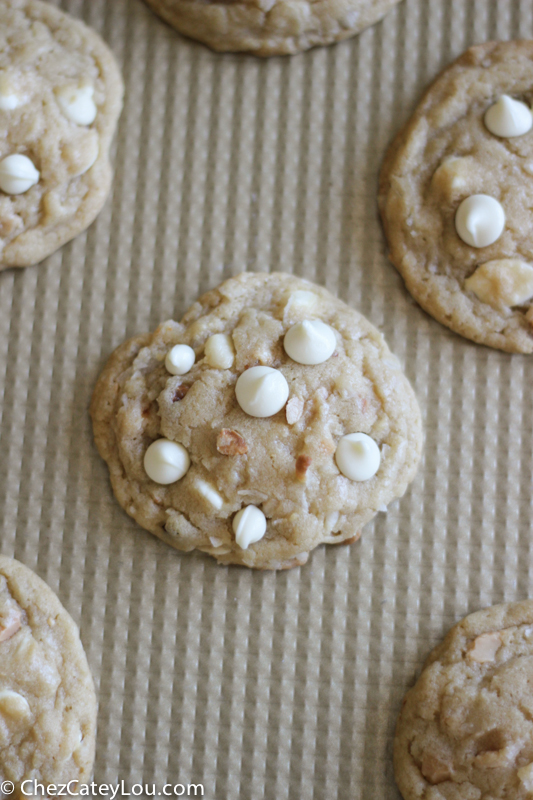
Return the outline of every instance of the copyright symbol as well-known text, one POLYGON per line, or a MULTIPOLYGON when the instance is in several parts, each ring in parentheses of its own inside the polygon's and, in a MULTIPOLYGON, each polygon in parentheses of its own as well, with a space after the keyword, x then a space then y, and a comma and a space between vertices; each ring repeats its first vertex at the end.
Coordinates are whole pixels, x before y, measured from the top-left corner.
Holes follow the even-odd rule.
POLYGON ((5 795, 9 795, 13 793, 15 788, 13 782, 9 781, 2 781, 0 784, 0 789, 1 793, 5 795))

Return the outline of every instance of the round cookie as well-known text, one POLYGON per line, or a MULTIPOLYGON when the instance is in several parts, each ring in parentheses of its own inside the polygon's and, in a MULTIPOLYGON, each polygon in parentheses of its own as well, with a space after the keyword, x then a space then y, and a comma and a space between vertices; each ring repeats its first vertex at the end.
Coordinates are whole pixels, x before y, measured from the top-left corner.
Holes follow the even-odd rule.
POLYGON ((408 291, 432 317, 468 339, 510 352, 533 353, 533 141, 531 106, 533 98, 533 41, 491 42, 473 47, 446 69, 428 90, 407 126, 398 135, 387 155, 381 172, 379 202, 392 262, 404 278, 408 291))
POLYGON ((112 174, 109 159, 109 149, 121 109, 123 88, 120 72, 112 53, 95 31, 49 4, 35 0, 0 0, 0 268, 28 266, 39 262, 87 228, 103 207, 110 188, 112 174))
POLYGON ((0 556, 0 781, 10 781, 15 785, 14 797, 32 796, 33 781, 46 785, 77 781, 83 783, 90 779, 94 761, 96 717, 96 698, 92 679, 76 625, 49 587, 29 569, 13 559, 0 556))
POLYGON ((413 391, 379 332, 366 319, 319 286, 286 274, 243 273, 204 295, 179 322, 163 322, 154 333, 135 337, 115 350, 97 383, 91 407, 96 445, 108 465, 114 492, 120 504, 138 523, 180 551, 202 550, 222 562, 267 569, 289 568, 304 563, 316 545, 356 541, 364 524, 404 491, 416 472, 422 441, 420 413, 413 391), (193 348, 196 363, 182 375, 169 372, 182 362, 177 344, 193 348), (330 327, 336 348, 331 352, 326 326, 330 327), (308 365, 310 349, 322 362, 308 365), (348 434, 366 434, 361 438, 339 442, 348 434), (306 325, 310 319, 326 325, 306 325))
POLYGON ((396 779, 404 800, 525 800, 533 795, 533 608, 533 600, 496 606, 469 615, 450 631, 441 645, 432 652, 417 683, 406 696, 397 727, 394 745, 394 763, 396 779))
POLYGON ((327 45, 354 35, 377 22, 388 13, 399 0, 231 0, 220 0, 216 2, 201 0, 146 0, 154 11, 181 33, 205 44, 217 51, 230 52, 246 51, 258 56, 294 54, 317 45, 327 45))

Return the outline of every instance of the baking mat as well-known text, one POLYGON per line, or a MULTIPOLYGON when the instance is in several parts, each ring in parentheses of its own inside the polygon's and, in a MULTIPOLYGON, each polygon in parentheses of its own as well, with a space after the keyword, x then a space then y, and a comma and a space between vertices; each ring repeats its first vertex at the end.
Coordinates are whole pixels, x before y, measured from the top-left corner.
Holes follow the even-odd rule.
POLYGON ((474 346, 435 323, 414 304, 388 260, 376 210, 376 176, 386 145, 413 110, 423 88, 438 70, 473 42, 533 35, 533 0, 404 0, 381 24, 342 44, 296 56, 262 61, 247 56, 217 55, 177 35, 137 0, 68 0, 57 4, 100 31, 122 64, 127 89, 115 150, 116 174, 112 197, 92 228, 38 267, 0 274, 0 381, 3 393, 0 432, 0 549, 35 569, 53 588, 79 624, 100 699, 95 779, 100 783, 202 783, 206 800, 398 800, 391 767, 391 743, 400 701, 431 647, 456 620, 480 607, 533 594, 532 525, 533 359, 474 346), (405 497, 367 526, 358 545, 316 550, 306 567, 277 575, 220 567, 205 556, 178 554, 137 527, 113 501, 106 469, 93 447, 87 409, 94 382, 109 353, 125 338, 182 314, 199 293, 242 270, 286 270, 322 283, 366 314, 385 334, 414 384, 425 418, 426 453, 417 478, 405 497))

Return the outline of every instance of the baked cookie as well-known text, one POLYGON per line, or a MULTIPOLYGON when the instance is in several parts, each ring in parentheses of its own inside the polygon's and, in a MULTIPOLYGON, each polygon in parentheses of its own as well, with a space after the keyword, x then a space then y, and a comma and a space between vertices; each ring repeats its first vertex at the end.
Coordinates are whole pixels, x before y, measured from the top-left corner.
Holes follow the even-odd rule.
POLYGON ((49 587, 29 569, 13 559, 0 556, 0 783, 7 781, 14 783, 15 791, 5 796, 21 798, 32 795, 33 781, 46 785, 74 781, 85 782, 90 778, 94 762, 96 715, 96 698, 92 679, 76 625, 49 587))
POLYGON ((427 92, 414 115, 390 148, 382 169, 379 195, 380 207, 392 261, 405 280, 408 291, 429 314, 458 333, 474 341, 511 352, 533 353, 533 137, 531 105, 533 98, 533 40, 508 42, 491 42, 471 48, 441 74, 427 92))
POLYGON ((111 183, 109 148, 122 105, 122 79, 113 55, 96 32, 49 4, 35 0, 0 0, 0 268, 25 266, 38 263, 88 227, 104 205, 111 183))
POLYGON ((148 4, 166 21, 183 34, 204 43, 216 51, 246 51, 258 56, 294 54, 317 45, 327 45, 352 36, 379 21, 399 0, 229 0, 147 0, 148 4))
POLYGON ((533 600, 491 607, 468 616, 450 631, 442 644, 432 652, 418 681, 406 696, 398 723, 394 745, 394 761, 396 780, 405 800, 523 800, 533 797, 533 600))
POLYGON ((113 489, 120 504, 138 523, 180 551, 202 550, 222 562, 267 569, 288 568, 306 563, 310 551, 322 543, 355 542, 363 525, 395 498, 402 496, 416 471, 422 442, 420 413, 413 391, 379 332, 367 320, 319 286, 286 274, 243 273, 204 295, 179 322, 163 322, 154 333, 135 337, 115 350, 96 385, 91 408, 97 448, 109 467, 113 489))

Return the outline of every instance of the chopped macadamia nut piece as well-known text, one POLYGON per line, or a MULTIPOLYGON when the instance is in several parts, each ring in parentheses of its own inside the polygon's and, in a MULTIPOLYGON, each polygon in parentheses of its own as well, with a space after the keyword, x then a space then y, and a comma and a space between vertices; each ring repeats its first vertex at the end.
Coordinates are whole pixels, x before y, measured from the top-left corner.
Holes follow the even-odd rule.
POLYGON ((523 787, 526 791, 533 792, 533 763, 531 763, 517 770, 517 775, 523 787))
POLYGON ((485 663, 493 661, 501 644, 501 638, 499 633, 495 632, 491 633, 486 633, 479 636, 472 643, 467 654, 468 658, 478 663, 485 663))
POLYGON ((230 456, 239 455, 245 455, 248 451, 248 447, 243 437, 238 433, 236 431, 224 428, 219 432, 217 439, 217 449, 221 454, 230 456))
POLYGON ((304 404, 303 400, 297 397, 293 397, 288 400, 286 407, 286 420, 289 425, 295 424, 301 417, 303 412, 304 404))
POLYGON ((7 608, 5 614, 0 611, 0 642, 6 641, 16 634, 22 625, 22 612, 14 605, 7 608))
POLYGON ((0 690, 0 717, 7 718, 14 721, 23 721, 28 719, 31 715, 30 707, 26 699, 20 694, 14 691, 8 689, 0 690))
POLYGON ((430 754, 424 754, 421 769, 422 774, 430 784, 435 785, 451 779, 451 766, 430 754))
POLYGON ((235 350, 231 336, 228 334, 219 333, 212 336, 205 342, 205 355, 207 363, 212 367, 216 369, 228 369, 232 367, 235 359, 235 350))
POLYGON ((516 754, 514 748, 505 748, 499 750, 482 752, 474 758, 474 762, 475 767, 483 769, 495 769, 507 766, 516 754))
POLYGON ((474 163, 471 157, 452 157, 445 160, 438 168, 434 174, 432 180, 432 187, 443 197, 449 199, 456 199, 467 190, 472 179, 474 163))
POLYGON ((310 291, 298 290, 291 293, 288 297, 284 311, 284 318, 286 322, 290 321, 304 315, 308 315, 316 307, 318 300, 317 295, 310 291))
POLYGON ((465 281, 465 289, 474 292, 481 301, 497 309, 520 305, 528 301, 533 295, 533 267, 525 262, 518 259, 501 259, 487 262, 478 267, 474 274, 465 281))

